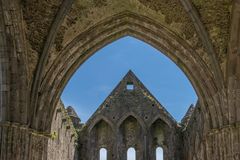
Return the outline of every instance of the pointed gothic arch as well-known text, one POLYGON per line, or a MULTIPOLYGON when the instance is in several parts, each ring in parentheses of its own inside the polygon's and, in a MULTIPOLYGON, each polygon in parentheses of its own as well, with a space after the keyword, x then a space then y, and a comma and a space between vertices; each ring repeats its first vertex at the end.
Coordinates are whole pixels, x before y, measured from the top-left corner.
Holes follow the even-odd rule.
MULTIPOLYGON (((25 24, 25 20, 29 18, 29 14, 32 10, 27 13, 24 12, 26 6, 18 1, 13 1, 10 5, 7 0, 0 1, 1 10, 0 27, 3 40, 3 44, 7 41, 8 45, 1 45, 0 48, 1 62, 0 67, 0 75, 3 79, 0 79, 1 121, 1 128, 3 132, 2 139, 8 142, 6 145, 10 145, 2 152, 8 160, 13 155, 11 150, 12 146, 25 146, 21 151, 21 156, 27 159, 32 158, 31 155, 40 156, 44 154, 33 152, 28 150, 32 143, 26 144, 21 144, 29 139, 29 135, 34 131, 42 133, 49 132, 52 116, 57 102, 62 89, 76 67, 86 60, 87 56, 79 56, 72 59, 74 64, 69 68, 65 68, 56 61, 52 64, 60 67, 54 71, 54 65, 50 70, 46 71, 43 64, 35 69, 43 73, 41 77, 26 68, 31 66, 26 62, 24 62, 25 50, 28 46, 20 43, 29 43, 29 41, 18 37, 24 35, 23 37, 30 38, 23 29, 22 27, 30 27, 29 23, 25 24), (21 135, 26 135, 26 139, 18 136, 19 130, 15 131, 11 128, 8 132, 8 125, 20 128, 21 135), (15 138, 22 140, 11 143, 9 141, 11 135, 17 135, 15 138), (41 84, 34 89, 31 89, 32 82, 41 84), (35 101, 36 98, 37 106, 30 106, 30 101, 35 101), (29 99, 30 92, 37 96, 30 100, 29 99), (20 69, 21 66, 26 69, 20 69), (45 76, 45 71, 48 72, 45 76), (25 133, 27 128, 27 135, 25 133)), ((213 41, 211 37, 208 25, 216 25, 208 22, 209 19, 204 15, 209 9, 201 11, 188 0, 180 0, 180 7, 184 8, 187 14, 191 19, 189 24, 194 25, 206 48, 206 52, 210 52, 207 58, 210 57, 209 66, 200 59, 196 58, 195 49, 188 49, 188 45, 181 45, 182 50, 177 47, 172 47, 173 52, 180 52, 183 54, 178 58, 171 57, 178 64, 178 59, 181 67, 191 80, 199 96, 201 105, 201 110, 204 116, 204 123, 208 123, 209 127, 204 138, 204 140, 200 139, 200 147, 196 149, 194 154, 189 156, 191 160, 194 157, 201 157, 203 153, 206 159, 211 159, 211 155, 217 155, 222 152, 224 157, 228 156, 231 158, 240 157, 235 147, 238 143, 236 136, 232 137, 225 136, 225 131, 229 134, 238 135, 239 113, 239 69, 239 58, 235 52, 238 47, 239 36, 238 32, 239 28, 239 0, 235 0, 231 6, 226 5, 227 12, 232 12, 232 32, 228 40, 221 42, 225 45, 229 44, 229 59, 223 58, 223 63, 216 59, 216 55, 223 55, 217 53, 209 39, 213 41), (226 84, 220 85, 225 82, 215 71, 217 66, 217 70, 221 70, 220 65, 221 62, 222 72, 228 67, 227 73, 221 73, 225 76, 226 84), (225 148, 219 147, 215 149, 216 143, 226 147, 225 148), (226 137, 227 141, 217 138, 220 136, 226 137), (188 55, 194 58, 190 61, 188 55), (200 22, 207 21, 206 25, 200 22), (186 55, 186 60, 183 59, 186 55), (227 61, 228 64, 223 64, 227 61)), ((105 23, 104 28, 112 27, 111 32, 119 26, 119 34, 112 34, 105 29, 105 35, 109 34, 106 39, 102 40, 96 35, 95 47, 92 43, 88 43, 90 47, 84 49, 88 55, 91 52, 100 48, 105 44, 109 43, 115 39, 119 38, 123 35, 122 31, 126 35, 136 36, 140 39, 144 40, 150 44, 158 46, 157 41, 158 34, 163 32, 155 32, 152 24, 148 25, 137 12, 136 15, 141 18, 132 20, 130 15, 126 16, 128 20, 117 22, 119 24, 105 23), (141 35, 138 29, 145 26, 146 29, 141 35), (148 33, 153 33, 157 36, 148 35, 148 33), (94 50, 89 51, 92 46, 94 50), (138 23, 143 21, 143 25, 138 23), (131 24, 135 23, 135 26, 131 24)), ((54 32, 55 27, 48 28, 52 25, 51 15, 44 15, 46 19, 50 20, 48 25, 39 26, 34 26, 33 31, 38 27, 42 30, 44 28, 51 31, 43 33, 41 39, 48 34, 54 32)), ((49 50, 45 53, 49 53, 52 45, 47 39, 38 45, 48 46, 49 50)), ((45 55, 40 51, 38 54, 40 60, 48 61, 49 54, 45 55)), ((173 41, 173 44, 179 44, 187 43, 186 41, 180 42, 182 39, 175 35, 177 42, 173 41)), ((97 25, 90 28, 96 32, 103 33, 104 29, 95 30, 97 25)), ((171 41, 173 32, 169 31, 170 35, 166 39, 171 41)), ((57 19, 64 19, 55 12, 52 15, 56 15, 57 19)), ((90 41, 89 37, 81 37, 87 41, 80 41, 85 42, 90 41)), ((221 7, 214 7, 218 11, 223 11, 221 7)), ((61 10, 60 14, 66 15, 67 13, 61 10)), ((59 7, 57 5, 50 9, 54 10, 59 7)), ((58 1, 60 2, 71 2, 71 0, 58 1)), ((215 3, 210 3, 206 7, 210 7, 215 3)), ((60 57, 60 62, 64 61, 64 57, 60 57)), ((40 10, 33 5, 33 10, 40 10)), ((116 22, 118 19, 113 18, 112 21, 116 22)), ((36 3, 40 7, 42 3, 36 3)), ((89 32, 89 36, 95 34, 89 32)), ((200 8, 205 7, 200 4, 200 8)), ((31 49, 36 49, 33 45, 31 49)), ((38 61, 31 64, 35 65, 38 61)), ((226 27, 227 32, 230 30, 226 27)), ((150 20, 155 18, 152 16, 150 20)), ((50 41, 54 41, 53 37, 50 41)), ((172 43, 167 41, 164 43, 172 43)), ((61 26, 61 23, 56 25, 61 26)), ((220 46, 223 44, 216 44, 220 46)))
POLYGON ((128 113, 124 115, 122 115, 124 116, 120 118, 116 126, 118 127, 116 128, 119 128, 127 118, 131 117, 135 118, 145 132, 146 125, 142 119, 140 118, 142 117, 140 117, 134 113, 132 112, 130 112, 128 113))
POLYGON ((127 35, 140 39, 161 51, 176 63, 185 73, 193 85, 198 95, 200 103, 202 103, 202 110, 205 120, 212 129, 222 124, 227 115, 223 115, 224 106, 224 102, 217 98, 216 94, 219 90, 216 78, 213 74, 210 69, 189 44, 173 33, 153 20, 147 17, 129 12, 124 12, 105 19, 78 36, 63 49, 45 76, 41 84, 40 91, 40 95, 37 108, 36 109, 36 115, 33 119, 33 123, 32 124, 33 128, 38 128, 42 130, 48 130, 51 123, 51 118, 44 118, 47 117, 52 117, 57 102, 64 87, 72 75, 80 65, 98 50, 113 41, 127 35), (82 38, 87 35, 88 38, 82 38), (215 105, 219 103, 219 107, 215 105), (70 63, 65 64, 66 61, 70 63))
MULTIPOLYGON (((157 118, 159 119, 155 119, 155 121, 151 124, 150 131, 150 139, 149 143, 151 147, 150 152, 151 155, 157 159, 155 160, 163 160, 163 158, 169 159, 169 155, 175 153, 170 153, 169 149, 170 147, 174 147, 177 148, 177 142, 170 144, 173 146, 169 146, 169 142, 168 144, 167 141, 173 137, 169 136, 172 134, 169 131, 173 129, 169 127, 174 127, 172 126, 167 126, 169 125, 162 120, 163 119, 157 118), (165 157, 164 155, 165 152, 165 157)), ((177 132, 176 129, 175 132, 177 132)), ((173 138, 172 141, 174 141, 173 138)))
POLYGON ((92 129, 88 131, 90 132, 88 133, 91 139, 95 139, 95 140, 91 142, 94 144, 91 144, 95 150, 101 148, 108 148, 107 144, 112 144, 109 142, 112 142, 113 138, 113 136, 114 132, 112 128, 109 124, 109 123, 102 119, 95 123, 92 129))
POLYGON ((118 131, 119 137, 121 140, 121 146, 122 144, 125 148, 126 149, 133 146, 134 146, 136 150, 136 148, 141 148, 138 146, 143 145, 141 139, 143 139, 145 134, 146 134, 146 128, 141 125, 138 120, 134 116, 130 115, 124 119, 118 128, 118 131))
POLYGON ((172 119, 164 115, 158 115, 152 119, 148 126, 151 127, 153 124, 154 123, 158 120, 160 119, 164 122, 170 127, 175 127, 174 123, 175 125, 175 123, 172 122, 172 119))
POLYGON ((114 125, 113 124, 108 118, 101 115, 98 115, 100 116, 96 116, 98 117, 94 119, 90 122, 89 121, 90 125, 88 129, 88 132, 92 132, 91 131, 94 127, 95 126, 100 122, 103 121, 109 125, 111 128, 113 132, 114 130, 114 125))

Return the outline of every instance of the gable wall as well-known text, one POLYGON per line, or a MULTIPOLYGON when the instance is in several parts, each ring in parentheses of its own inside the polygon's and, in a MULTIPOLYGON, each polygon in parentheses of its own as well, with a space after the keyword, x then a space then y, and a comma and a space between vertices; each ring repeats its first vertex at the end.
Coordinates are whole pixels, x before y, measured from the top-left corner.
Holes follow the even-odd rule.
POLYGON ((155 152, 156 148, 160 146, 164 151, 164 159, 169 160, 173 159, 177 160, 181 160, 179 145, 181 141, 181 137, 180 128, 174 119, 172 119, 165 109, 141 86, 141 84, 130 75, 130 77, 125 78, 110 95, 90 119, 86 124, 84 128, 81 132, 80 145, 81 146, 80 151, 81 159, 88 160, 95 160, 99 159, 99 150, 105 147, 108 151, 108 160, 122 160, 126 159, 127 150, 131 147, 136 148, 136 158, 139 160, 153 159, 156 157, 155 152), (133 82, 134 88, 133 90, 127 90, 126 86, 129 81, 133 82))

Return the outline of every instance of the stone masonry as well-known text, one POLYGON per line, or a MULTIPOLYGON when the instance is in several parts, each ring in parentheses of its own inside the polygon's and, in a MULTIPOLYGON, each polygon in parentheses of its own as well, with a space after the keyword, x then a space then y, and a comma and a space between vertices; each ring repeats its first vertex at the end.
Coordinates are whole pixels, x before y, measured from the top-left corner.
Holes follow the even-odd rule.
MULTIPOLYGON (((68 157, 72 159, 74 145, 71 139, 72 130, 60 127, 61 121, 65 114, 58 112, 60 101, 60 96, 67 83, 76 70, 90 57, 98 50, 110 43, 124 36, 132 36, 149 44, 157 49, 170 58, 187 76, 195 89, 199 99, 194 111, 190 109, 183 121, 181 149, 181 160, 240 160, 240 154, 240 39, 240 0, 103 0, 0 0, 0 160, 36 160, 57 159, 64 160, 68 157), (66 132, 66 139, 62 138, 66 132), (54 138, 59 135, 60 140, 54 138)), ((124 121, 118 132, 108 132, 109 135, 120 135, 125 131, 125 127, 130 122, 138 124, 136 129, 145 129, 149 131, 147 127, 143 127, 145 119, 141 122, 135 115, 124 121)), ((107 130, 110 123, 106 120, 95 124, 99 126, 106 126, 107 130)), ((68 118, 73 120, 72 126, 78 121, 73 113, 68 118)), ((93 127, 91 135, 97 134, 97 127, 93 127)), ((128 141, 124 141, 121 149, 128 147, 128 141)), ((79 139, 86 137, 80 134, 79 139)), ((114 122, 110 116, 108 121, 114 122)), ((158 67, 155 74, 159 74, 158 67)), ((150 137, 146 138, 150 144, 150 137)), ((117 152, 113 151, 115 157, 117 152)))
POLYGON ((136 160, 156 160, 156 151, 157 147, 162 147, 164 154, 164 160, 182 160, 182 154, 181 148, 182 140, 182 126, 176 122, 166 110, 151 94, 130 70, 123 79, 91 117, 80 131, 80 137, 79 141, 80 149, 80 154, 79 156, 81 160, 99 160, 99 152, 101 148, 107 149, 108 160, 126 160, 127 156, 127 150, 131 147, 135 148, 136 152, 136 160), (127 88, 128 86, 133 88, 127 88))

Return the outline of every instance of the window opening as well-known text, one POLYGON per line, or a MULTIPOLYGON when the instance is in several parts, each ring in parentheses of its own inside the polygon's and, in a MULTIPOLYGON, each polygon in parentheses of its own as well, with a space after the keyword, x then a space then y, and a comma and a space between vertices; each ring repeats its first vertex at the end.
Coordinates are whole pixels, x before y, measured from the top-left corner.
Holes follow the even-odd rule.
POLYGON ((134 148, 132 147, 128 149, 127 154, 127 160, 136 160, 136 152, 134 148))
POLYGON ((132 82, 128 82, 126 87, 128 91, 129 90, 133 90, 134 88, 134 84, 132 82))
POLYGON ((107 150, 105 148, 101 148, 99 152, 99 160, 107 160, 107 150))
POLYGON ((161 147, 157 147, 156 150, 156 160, 163 160, 163 149, 161 147))

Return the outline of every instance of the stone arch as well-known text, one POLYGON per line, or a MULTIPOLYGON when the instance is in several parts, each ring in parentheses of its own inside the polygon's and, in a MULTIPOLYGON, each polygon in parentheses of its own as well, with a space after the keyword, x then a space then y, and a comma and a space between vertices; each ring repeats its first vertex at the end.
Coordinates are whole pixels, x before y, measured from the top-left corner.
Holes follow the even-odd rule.
POLYGON ((124 119, 120 125, 118 129, 118 136, 119 156, 125 159, 126 157, 127 150, 132 147, 135 149, 136 153, 136 159, 142 160, 142 159, 144 156, 144 145, 146 145, 144 139, 146 132, 145 132, 143 127, 135 117, 131 115, 130 115, 124 119))
POLYGON ((91 138, 90 142, 94 149, 99 150, 100 148, 104 148, 109 149, 112 147, 107 145, 111 145, 113 141, 113 134, 114 134, 112 129, 108 122, 102 119, 96 123, 90 131, 89 134, 90 138, 89 136, 90 140, 91 138), (94 141, 91 140, 94 139, 94 141))
POLYGON ((86 148, 90 149, 83 152, 88 152, 88 156, 90 157, 85 157, 83 158, 92 159, 99 159, 99 151, 101 148, 105 148, 108 152, 106 153, 110 156, 113 151, 112 149, 114 144, 113 145, 114 139, 114 134, 112 129, 110 125, 103 119, 101 119, 95 123, 93 127, 87 134, 87 144, 86 148))
MULTIPOLYGON (((128 123, 128 121, 133 130, 136 129, 144 130, 144 127, 139 123, 138 119, 131 115, 130 115, 126 117, 126 119, 125 117, 123 121, 121 121, 120 125, 118 127, 119 133, 120 131, 122 135, 123 133, 121 132, 124 132, 124 129, 128 123), (136 125, 131 125, 131 124, 135 124, 136 125)), ((129 132, 127 131, 131 132, 130 129, 125 131, 129 132)))
MULTIPOLYGON (((172 146, 169 146, 169 144, 166 140, 170 139, 172 137, 168 135, 172 134, 166 132, 172 132, 173 128, 164 122, 162 119, 158 118, 153 121, 153 122, 150 127, 150 136, 149 140, 150 147, 149 152, 150 150, 150 155, 152 155, 152 157, 156 157, 156 149, 157 147, 161 147, 166 154, 167 156, 171 156, 173 157, 168 157, 164 156, 164 158, 169 159, 173 158, 175 154, 176 153, 171 153, 172 150, 171 149, 172 146), (168 136, 170 137, 167 137, 168 136)), ((174 141, 175 140, 171 141, 174 142, 174 141)), ((173 145, 175 144, 170 144, 173 145)))
MULTIPOLYGON (((161 126, 162 128, 167 126, 168 127, 169 127, 166 123, 159 118, 155 120, 151 125, 150 130, 152 135, 154 136, 156 134, 160 134, 160 132, 164 131, 161 129, 162 130, 157 130, 160 129, 161 126)), ((163 142, 164 138, 164 135, 158 135, 161 137, 155 137, 159 139, 156 141, 161 141, 162 140, 163 142)), ((159 142, 155 145, 157 146, 161 146, 162 148, 163 144, 164 143, 159 143, 159 142)))
POLYGON ((176 127, 175 125, 177 124, 173 122, 173 120, 168 117, 164 115, 165 116, 159 115, 158 115, 154 117, 151 121, 148 126, 150 128, 154 122, 155 122, 159 119, 160 119, 164 122, 171 128, 176 127))
MULTIPOLYGON (((49 71, 47 75, 31 77, 34 71, 34 66, 30 72, 28 66, 32 67, 35 63, 29 64, 24 61, 27 51, 24 51, 28 46, 22 43, 30 43, 23 38, 27 32, 21 29, 31 25, 25 23, 22 17, 22 10, 24 10, 24 5, 19 1, 13 0, 10 4, 8 0, 0 0, 0 40, 4 45, 0 46, 0 107, 1 127, 2 133, 1 137, 2 141, 1 146, 3 148, 1 156, 6 159, 14 159, 18 152, 18 157, 29 159, 35 158, 44 159, 45 150, 39 152, 39 148, 44 149, 44 142, 48 139, 42 131, 47 131, 50 127, 51 115, 55 109, 54 103, 58 100, 62 89, 76 67, 80 65, 87 57, 79 55, 77 59, 73 58, 74 65, 65 69, 56 61, 52 64, 59 67, 53 76, 50 71, 55 69, 54 65, 49 71), (32 81, 39 81, 40 85, 36 90, 31 90, 31 92, 37 96, 36 99, 40 98, 36 108, 28 105, 30 90, 32 81), (34 115, 31 114, 31 110, 34 110, 34 115), (14 148, 20 149, 15 152, 14 148), (51 83, 47 84, 50 79, 51 83)), ((191 80, 199 96, 201 105, 201 110, 204 116, 204 122, 208 123, 213 130, 208 133, 202 138, 194 135, 194 138, 190 137, 193 133, 199 134, 193 128, 189 130, 190 133, 185 135, 185 152, 191 155, 184 159, 210 159, 213 157, 229 159, 240 159, 238 150, 239 138, 237 138, 239 133, 239 93, 240 61, 237 52, 239 37, 239 0, 234 0, 232 7, 226 5, 226 10, 232 13, 232 25, 230 38, 222 42, 225 46, 229 39, 229 58, 227 64, 227 73, 223 73, 226 77, 226 89, 216 84, 224 82, 221 76, 217 76, 212 65, 220 71, 220 67, 215 57, 208 67, 198 56, 192 47, 188 45, 186 41, 182 41, 185 45, 181 45, 183 50, 175 47, 177 52, 182 52, 181 56, 174 56, 172 52, 170 57, 182 68, 191 80), (191 147, 193 141, 198 148, 192 149, 191 147), (189 57, 187 55, 194 56, 193 60, 188 61, 189 57), (187 53, 183 53, 184 47, 187 53), (182 57, 187 56, 185 61, 182 57)), ((94 46, 93 43, 86 43, 94 50, 85 49, 88 55, 110 42, 124 35, 131 35, 147 42, 153 46, 158 46, 158 40, 151 35, 146 35, 151 32, 157 36, 159 35, 155 33, 150 25, 146 25, 144 20, 138 22, 144 22, 144 24, 134 26, 130 16, 128 14, 126 20, 120 24, 113 25, 109 22, 104 27, 112 26, 114 31, 114 25, 119 27, 125 25, 126 28, 118 29, 118 33, 109 34, 108 39, 104 40, 96 38, 98 45, 94 46), (150 32, 144 31, 134 30, 134 28, 145 28, 150 32)), ((210 39, 214 41, 208 28, 209 24, 216 28, 215 24, 211 23, 208 18, 209 5, 213 5, 217 3, 211 3, 194 7, 195 3, 189 0, 180 0, 187 13, 187 16, 192 17, 192 23, 199 26, 199 22, 203 21, 205 26, 199 27, 195 27, 198 33, 205 39, 210 39), (206 28, 206 34, 201 32, 202 28, 206 28)), ((208 48, 209 42, 205 40, 205 47, 213 53, 216 52, 208 48)), ((222 12, 221 6, 214 6, 214 10, 222 12)), ((44 57, 40 52, 41 59, 48 60, 49 53, 44 57)), ((41 31, 43 27, 47 30, 47 26, 37 26, 41 31)), ((181 44, 181 38, 174 39, 181 44)), ((47 41, 46 43, 50 49, 52 45, 47 41)), ((45 75, 45 68, 40 66, 37 70, 41 67, 45 75)), ((81 37, 87 41, 82 41, 86 42, 91 39, 81 37)), ((220 21, 219 25, 226 27, 220 21)), ((43 7, 40 2, 36 5, 43 7)), ((113 18, 114 23, 119 19, 113 18)), ((226 65, 222 63, 224 71, 226 65)), ((32 7, 34 11, 39 8, 32 7)), ((65 61, 60 55, 60 60, 65 61)), ((176 43, 167 41, 164 43, 176 43)), ((47 14, 44 18, 49 19, 47 14)), ((151 1, 154 5, 156 1, 151 1)), ((98 30, 102 33, 103 29, 98 30)), ((57 8, 55 5, 52 9, 57 8)), ((105 35, 110 32, 106 31, 105 35)), ((218 20, 219 17, 213 19, 218 20)), ((228 26, 227 28, 222 30, 228 30, 228 26)), ((215 44, 216 46, 223 44, 215 44)))
POLYGON ((64 87, 72 75, 80 65, 98 50, 111 42, 124 36, 129 35, 144 41, 161 51, 178 65, 185 73, 193 85, 198 95, 206 121, 207 121, 211 128, 215 128, 222 124, 227 115, 223 115, 223 110, 224 102, 219 99, 219 95, 215 95, 222 89, 218 87, 214 74, 192 47, 185 41, 167 29, 148 17, 128 12, 124 12, 105 19, 78 36, 63 49, 50 68, 42 81, 40 89, 40 94, 38 104, 35 110, 35 117, 33 117, 32 127, 42 130, 48 130, 51 123, 51 118, 45 118, 48 117, 52 117, 57 102, 64 87), (65 64, 66 61, 70 63, 65 64))
POLYGON ((114 126, 112 122, 107 118, 105 116, 99 115, 94 119, 92 119, 94 120, 90 122, 90 125, 88 129, 88 132, 92 132, 91 131, 95 125, 99 123, 100 121, 104 121, 106 123, 111 127, 112 131, 114 131, 114 126))
POLYGON ((135 114, 136 113, 130 112, 128 113, 127 113, 122 117, 119 119, 117 124, 116 127, 119 128, 126 119, 131 116, 135 118, 141 126, 144 131, 146 132, 146 125, 142 119, 142 118, 135 114))

